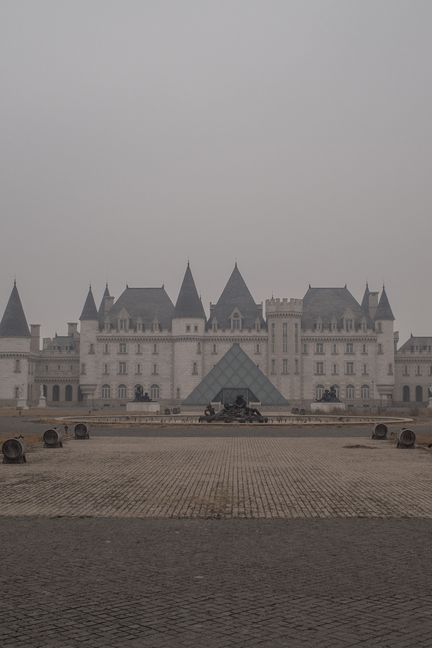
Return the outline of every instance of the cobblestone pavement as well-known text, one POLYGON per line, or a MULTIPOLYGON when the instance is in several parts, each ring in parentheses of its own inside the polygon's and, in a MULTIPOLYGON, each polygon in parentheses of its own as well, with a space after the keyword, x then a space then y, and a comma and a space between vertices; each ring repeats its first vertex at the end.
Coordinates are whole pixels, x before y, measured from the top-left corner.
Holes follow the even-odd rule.
POLYGON ((81 516, 159 518, 267 518, 432 517, 432 453, 427 450, 397 450, 393 443, 359 439, 245 438, 128 438, 93 438, 88 441, 69 441, 63 449, 37 449, 29 454, 27 465, 0 465, 0 515, 81 516))
POLYGON ((174 520, 3 518, 0 522, 1 569, 0 644, 3 648, 223 648, 235 647, 302 648, 423 648, 432 646, 432 560, 430 555, 432 520, 174 520))

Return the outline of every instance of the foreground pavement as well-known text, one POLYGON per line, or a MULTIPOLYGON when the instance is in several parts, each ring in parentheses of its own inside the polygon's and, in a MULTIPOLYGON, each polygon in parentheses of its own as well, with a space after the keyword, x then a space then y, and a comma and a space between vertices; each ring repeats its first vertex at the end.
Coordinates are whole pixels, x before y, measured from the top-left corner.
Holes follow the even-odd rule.
POLYGON ((247 647, 286 648, 309 647, 332 648, 347 647, 431 647, 432 628, 432 560, 430 555, 432 520, 164 520, 8 518, 0 520, 1 570, 0 645, 4 648, 98 648, 247 647))
POLYGON ((432 453, 427 450, 396 450, 393 443, 340 437, 328 438, 237 437, 231 428, 231 437, 94 437, 88 441, 69 441, 59 450, 31 449, 27 465, 0 465, 0 648, 199 648, 262 647, 267 648, 430 647, 432 634, 432 453))

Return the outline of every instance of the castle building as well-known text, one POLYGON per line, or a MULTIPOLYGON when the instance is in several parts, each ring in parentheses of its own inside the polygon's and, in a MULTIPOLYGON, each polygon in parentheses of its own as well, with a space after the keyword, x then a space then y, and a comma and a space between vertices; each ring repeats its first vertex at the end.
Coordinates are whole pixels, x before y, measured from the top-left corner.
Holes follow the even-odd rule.
POLYGON ((341 400, 353 407, 427 402, 429 379, 432 383, 432 338, 411 338, 397 351, 398 335, 394 330, 394 317, 385 289, 380 294, 366 286, 362 301, 358 302, 346 287, 322 288, 310 286, 302 299, 267 299, 264 306, 256 303, 236 264, 217 302, 212 303, 207 317, 188 263, 176 304, 172 302, 164 287, 136 288, 127 287, 117 300, 111 296, 107 285, 98 309, 90 286, 78 324, 69 322, 67 335, 44 339, 41 348, 39 325, 28 325, 15 283, 0 325, 0 405, 15 405, 19 399, 35 406, 44 395, 49 405, 83 404, 87 407, 118 407, 133 399, 136 386, 140 386, 154 399, 164 403, 202 406, 226 391, 248 389, 250 398, 267 405, 307 405, 321 396, 326 388, 334 387, 341 400))

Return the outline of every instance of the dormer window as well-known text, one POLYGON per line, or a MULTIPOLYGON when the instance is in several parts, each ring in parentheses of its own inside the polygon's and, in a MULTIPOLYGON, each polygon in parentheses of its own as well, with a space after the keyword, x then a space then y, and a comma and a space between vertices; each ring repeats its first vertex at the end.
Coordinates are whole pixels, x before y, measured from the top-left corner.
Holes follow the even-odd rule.
POLYGON ((152 326, 152 330, 153 332, 157 332, 160 331, 160 325, 158 321, 156 320, 154 320, 152 326))
POLYGON ((258 333, 261 329, 261 324, 259 319, 258 318, 255 322, 255 329, 258 333))
POLYGON ((128 324, 127 319, 120 319, 119 322, 119 329, 122 330, 127 330, 128 326, 126 325, 128 324))
POLYGON ((322 331, 322 321, 320 317, 315 324, 315 329, 318 331, 322 331))
POLYGON ((215 319, 213 319, 212 324, 212 328, 213 332, 216 332, 218 327, 217 322, 217 320, 215 319))
POLYGON ((232 330, 240 330, 241 328, 241 319, 239 313, 236 312, 235 314, 234 312, 231 318, 231 326, 232 330))

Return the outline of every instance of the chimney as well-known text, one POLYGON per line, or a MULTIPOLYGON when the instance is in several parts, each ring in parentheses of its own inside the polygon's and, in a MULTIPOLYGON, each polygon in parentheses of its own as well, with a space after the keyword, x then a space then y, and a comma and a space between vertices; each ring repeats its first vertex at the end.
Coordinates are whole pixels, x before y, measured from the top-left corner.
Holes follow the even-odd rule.
POLYGON ((30 352, 33 353, 38 353, 40 349, 40 332, 41 326, 37 324, 31 324, 30 329, 31 329, 31 333, 30 352))
POLYGON ((379 298, 379 293, 377 292, 371 292, 369 295, 368 303, 368 307, 369 315, 371 319, 374 319, 377 310, 379 298))
POLYGON ((77 330, 78 324, 69 322, 67 325, 68 327, 68 336, 71 337, 76 337, 77 335, 77 330))

